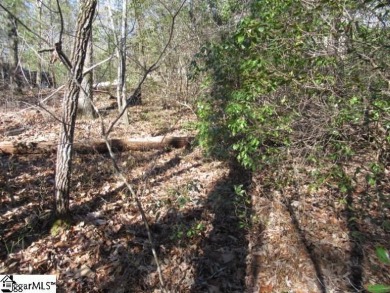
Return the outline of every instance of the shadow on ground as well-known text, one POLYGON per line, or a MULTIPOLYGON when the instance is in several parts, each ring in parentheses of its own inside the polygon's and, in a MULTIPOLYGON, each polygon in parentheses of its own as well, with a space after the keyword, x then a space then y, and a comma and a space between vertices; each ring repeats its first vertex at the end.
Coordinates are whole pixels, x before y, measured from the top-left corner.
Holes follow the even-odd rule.
MULTIPOLYGON (((247 250, 246 229, 250 218, 251 208, 245 194, 238 198, 234 186, 243 186, 239 190, 247 189, 251 179, 251 175, 236 165, 231 165, 229 174, 217 181, 209 192, 206 200, 198 207, 183 212, 176 208, 172 208, 165 216, 150 224, 156 250, 160 259, 166 284, 166 289, 170 292, 245 292, 246 263, 247 250), (212 222, 212 231, 203 231, 203 223, 212 222)), ((108 292, 149 292, 159 287, 157 268, 152 256, 146 230, 142 223, 135 225, 126 225, 110 237, 112 242, 117 242, 125 233, 128 241, 119 243, 117 250, 120 255, 118 266, 110 281, 106 282, 100 290, 112 290, 108 292)), ((100 251, 110 251, 110 247, 104 247, 100 251)), ((161 168, 157 167, 158 174, 163 174, 161 168)), ((96 264, 97 268, 103 264, 96 264)), ((135 208, 134 212, 139 213, 135 208)))
POLYGON ((52 188, 52 183, 54 179, 54 167, 53 158, 44 158, 40 156, 31 155, 27 157, 21 156, 1 156, 0 181, 0 213, 1 217, 0 228, 0 260, 5 260, 8 254, 17 252, 28 247, 34 241, 42 237, 48 230, 47 228, 49 219, 46 215, 42 216, 44 212, 51 209, 52 205, 48 197, 52 188))
POLYGON ((247 194, 243 193, 239 195, 236 193, 247 189, 251 181, 251 174, 237 165, 231 165, 229 173, 226 177, 221 179, 215 184, 214 188, 209 194, 205 207, 208 213, 213 214, 214 218, 212 222, 213 230, 201 242, 199 252, 195 257, 196 269, 196 275, 195 284, 191 287, 191 292, 243 292, 245 288, 246 262, 247 250, 248 244, 246 238, 246 228, 248 228, 251 213, 247 194))

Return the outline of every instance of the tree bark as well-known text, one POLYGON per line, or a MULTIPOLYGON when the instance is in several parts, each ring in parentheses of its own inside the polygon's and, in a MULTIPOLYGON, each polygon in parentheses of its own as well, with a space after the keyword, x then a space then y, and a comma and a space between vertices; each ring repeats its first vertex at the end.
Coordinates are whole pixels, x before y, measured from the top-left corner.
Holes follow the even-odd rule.
MULTIPOLYGON (((120 113, 127 107, 126 102, 126 52, 127 30, 127 0, 122 1, 122 12, 120 29, 120 33, 119 38, 116 29, 113 15, 109 6, 109 11, 110 15, 112 31, 113 31, 115 40, 117 44, 116 52, 118 60, 117 77, 117 96, 118 112, 120 113)), ((125 124, 129 124, 129 120, 127 108, 123 115, 123 120, 125 124)))
MULTIPOLYGON (((120 38, 118 50, 118 58, 119 62, 118 71, 118 88, 117 92, 118 104, 118 109, 121 113, 123 109, 127 107, 126 102, 126 53, 127 31, 127 0, 123 0, 122 5, 121 33, 120 38)), ((129 124, 128 110, 127 109, 123 115, 123 120, 125 124, 129 124)))
POLYGON ((8 35, 10 43, 11 60, 10 77, 10 82, 11 86, 15 86, 18 91, 20 90, 20 82, 21 82, 20 78, 17 73, 19 58, 19 52, 18 50, 19 46, 17 30, 17 22, 15 18, 10 14, 8 16, 8 22, 9 26, 8 31, 8 35))
MULTIPOLYGON (((158 136, 159 137, 109 139, 113 151, 143 151, 155 149, 174 148, 178 148, 189 147, 194 138, 192 137, 170 137, 158 136)), ((5 141, 0 143, 0 154, 9 155, 44 154, 54 153, 57 149, 57 143, 53 141, 43 142, 26 141, 20 142, 5 141)), ((74 152, 83 153, 91 153, 96 152, 103 153, 108 152, 105 141, 101 140, 74 142, 72 147, 74 152)))
MULTIPOLYGON (((38 67, 36 79, 36 83, 39 89, 42 85, 42 61, 39 55, 38 60, 38 67)), ((38 33, 41 38, 42 36, 42 4, 41 0, 38 0, 37 3, 38 12, 39 22, 39 31, 38 33)), ((38 45, 40 51, 42 48, 42 41, 40 38, 38 45)))
MULTIPOLYGON (((92 106, 93 96, 93 69, 84 75, 83 80, 81 86, 82 90, 81 90, 79 99, 78 104, 78 113, 79 117, 92 118, 96 118, 96 114, 92 106)), ((93 50, 92 33, 92 29, 91 31, 88 43, 86 60, 85 61, 85 66, 90 68, 93 64, 93 50)))
POLYGON ((87 49, 88 41, 92 27, 92 23, 96 8, 97 0, 86 0, 81 2, 80 12, 78 17, 75 41, 71 59, 73 66, 71 71, 70 78, 67 84, 67 90, 64 98, 63 105, 62 124, 57 153, 57 157, 55 181, 55 208, 56 212, 59 217, 66 217, 69 212, 69 201, 70 183, 72 167, 72 156, 74 135, 75 125, 80 87, 83 77, 83 68, 87 49))

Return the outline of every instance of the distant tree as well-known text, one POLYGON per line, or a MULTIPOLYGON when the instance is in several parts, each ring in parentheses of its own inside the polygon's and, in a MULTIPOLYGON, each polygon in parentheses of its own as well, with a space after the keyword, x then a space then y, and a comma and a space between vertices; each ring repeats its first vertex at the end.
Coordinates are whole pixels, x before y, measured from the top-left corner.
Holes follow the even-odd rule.
POLYGON ((116 46, 116 53, 118 61, 117 74, 117 96, 118 112, 120 113, 124 110, 123 121, 127 124, 129 124, 129 119, 127 111, 127 107, 126 102, 127 98, 126 85, 126 67, 127 45, 128 25, 128 5, 127 0, 122 1, 121 9, 120 24, 119 28, 115 25, 115 21, 111 6, 113 6, 112 4, 108 6, 110 13, 111 30, 113 33, 116 46))
MULTIPOLYGON (((120 111, 121 111, 127 107, 126 102, 127 98, 126 85, 126 59, 127 51, 126 47, 127 43, 127 38, 128 30, 127 32, 128 24, 127 26, 128 18, 128 13, 127 0, 123 0, 122 5, 122 14, 120 30, 120 37, 118 45, 118 60, 119 64, 118 69, 118 87, 117 91, 118 101, 118 107, 120 111)), ((128 124, 130 123, 127 111, 126 111, 123 117, 125 123, 128 124)))
MULTIPOLYGON (((38 33, 41 38, 42 38, 42 0, 37 0, 37 2, 38 18, 39 22, 38 27, 38 33)), ((37 65, 37 71, 36 84, 39 86, 37 87, 41 87, 42 81, 42 59, 40 58, 38 58, 37 65)), ((39 39, 38 44, 38 49, 41 50, 42 48, 42 41, 43 40, 39 39)))
POLYGON ((17 71, 18 66, 19 62, 19 47, 18 30, 17 13, 18 7, 17 3, 13 2, 8 3, 8 2, 4 3, 7 7, 5 20, 6 24, 6 33, 7 37, 5 41, 6 46, 5 47, 6 56, 5 61, 6 68, 5 70, 7 73, 9 84, 19 90, 20 88, 20 76, 18 76, 17 71))

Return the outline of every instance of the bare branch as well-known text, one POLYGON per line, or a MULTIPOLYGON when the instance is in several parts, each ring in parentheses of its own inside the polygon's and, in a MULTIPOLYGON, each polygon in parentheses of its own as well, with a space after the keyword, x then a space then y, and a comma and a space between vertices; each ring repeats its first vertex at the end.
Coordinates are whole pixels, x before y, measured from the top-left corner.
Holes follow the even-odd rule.
POLYGON ((141 214, 142 220, 145 226, 147 233, 149 242, 151 246, 151 250, 156 264, 160 282, 162 292, 166 292, 163 278, 159 259, 156 251, 154 242, 151 231, 146 214, 138 197, 132 186, 127 179, 118 164, 114 153, 113 152, 109 138, 109 132, 105 132, 105 126, 103 118, 97 108, 91 100, 92 105, 96 112, 100 120, 101 130, 102 136, 104 140, 110 156, 113 165, 115 170, 128 190, 130 197, 129 199, 135 200, 137 207, 141 214))
MULTIPOLYGON (((154 242, 151 231, 146 214, 138 197, 131 184, 130 184, 120 168, 116 160, 115 155, 113 152, 107 135, 105 135, 104 138, 108 151, 109 149, 110 158, 113 164, 114 168, 129 192, 131 199, 135 200, 137 207, 141 214, 142 220, 145 226, 147 233, 149 242, 151 246, 151 250, 156 264, 163 293, 164 291, 165 293, 164 282, 162 278, 162 273, 160 263, 154 246, 154 242)), ((101 117, 101 121, 103 121, 102 119, 101 117)))
POLYGON ((52 48, 48 48, 50 49, 44 49, 38 50, 38 53, 52 52, 56 49, 52 48))
POLYGON ((64 23, 61 7, 59 3, 59 0, 56 0, 57 4, 58 12, 60 16, 61 26, 59 38, 58 43, 61 43, 62 41, 62 37, 64 29, 64 23))
POLYGON ((110 61, 113 57, 113 55, 111 55, 111 56, 90 67, 84 70, 83 75, 87 74, 88 73, 94 69, 95 68, 103 64, 108 61, 110 61))
POLYGON ((55 53, 57 54, 59 58, 69 71, 71 71, 72 67, 72 65, 68 57, 63 53, 62 48, 62 43, 61 41, 57 43, 55 43, 55 53))
MULTIPOLYGON (((169 13, 174 16, 172 16, 172 20, 170 28, 169 37, 166 44, 154 63, 146 69, 142 78, 133 92, 134 93, 138 92, 145 81, 147 77, 151 72, 157 68, 157 66, 165 54, 172 40, 175 25, 175 21, 178 14, 179 14, 187 0, 184 0, 179 7, 177 11, 173 14, 169 13)), ((126 111, 129 105, 129 102, 121 111, 119 114, 110 125, 106 133, 103 133, 108 136, 113 129, 113 128, 123 115, 126 111)))

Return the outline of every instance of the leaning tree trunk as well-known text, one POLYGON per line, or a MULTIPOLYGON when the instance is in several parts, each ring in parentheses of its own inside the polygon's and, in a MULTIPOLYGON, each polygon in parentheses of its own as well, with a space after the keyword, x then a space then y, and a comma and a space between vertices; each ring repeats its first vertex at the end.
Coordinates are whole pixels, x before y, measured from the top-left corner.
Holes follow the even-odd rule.
MULTIPOLYGON (((78 113, 79 117, 82 116, 86 118, 95 118, 96 115, 92 106, 93 96, 93 69, 84 75, 83 80, 81 84, 81 90, 79 99, 78 104, 78 113)), ((93 49, 92 34, 92 30, 91 30, 89 38, 87 50, 87 54, 85 62, 86 67, 91 67, 93 62, 93 49)))
POLYGON ((57 153, 57 157, 55 183, 55 206, 57 215, 63 217, 67 215, 69 211, 69 202, 70 182, 72 162, 72 157, 74 133, 80 87, 83 77, 83 68, 87 49, 88 41, 92 27, 92 23, 96 8, 97 0, 86 0, 81 2, 80 12, 78 18, 77 28, 74 46, 72 56, 72 62, 73 66, 71 71, 70 78, 67 84, 67 90, 64 98, 63 107, 62 125, 57 153))

